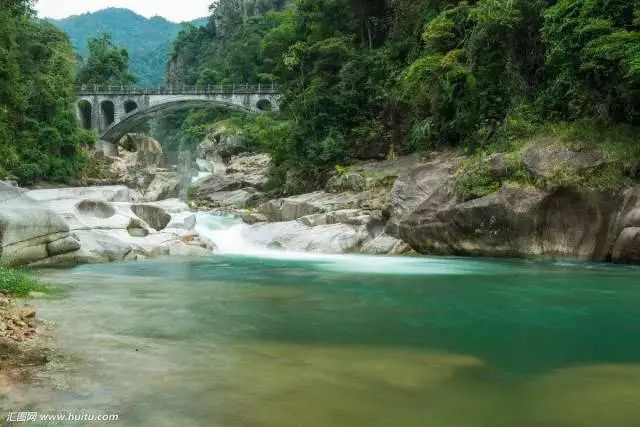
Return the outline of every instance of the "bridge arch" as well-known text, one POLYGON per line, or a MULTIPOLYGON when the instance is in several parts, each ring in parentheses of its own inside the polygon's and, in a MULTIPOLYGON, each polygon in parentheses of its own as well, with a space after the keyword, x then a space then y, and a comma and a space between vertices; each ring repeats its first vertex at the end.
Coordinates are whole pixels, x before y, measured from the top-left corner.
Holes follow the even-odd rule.
POLYGON ((132 112, 138 109, 139 107, 137 102, 131 99, 128 99, 124 104, 124 113, 127 114, 132 112))
POLYGON ((106 129, 115 123, 116 118, 115 111, 115 105, 113 101, 109 100, 104 100, 100 102, 100 108, 102 123, 102 129, 106 129))
POLYGON ((271 101, 268 99, 259 99, 255 106, 256 110, 257 109, 264 112, 268 112, 273 110, 273 106, 271 101))
POLYGON ((103 141, 116 142, 121 136, 134 130, 155 115, 160 113, 204 106, 215 106, 255 114, 279 110, 280 95, 275 85, 246 85, 213 85, 205 87, 166 87, 151 89, 115 86, 107 87, 79 87, 79 99, 86 100, 89 105, 78 101, 77 108, 78 119, 84 127, 89 127, 99 133, 103 141))
POLYGON ((193 99, 180 101, 170 100, 156 104, 145 109, 137 109, 123 116, 115 123, 105 129, 100 139, 114 143, 120 140, 125 135, 134 131, 142 125, 157 115, 188 109, 211 106, 217 106, 236 111, 255 114, 255 110, 231 102, 215 101, 202 99, 202 100, 193 99))

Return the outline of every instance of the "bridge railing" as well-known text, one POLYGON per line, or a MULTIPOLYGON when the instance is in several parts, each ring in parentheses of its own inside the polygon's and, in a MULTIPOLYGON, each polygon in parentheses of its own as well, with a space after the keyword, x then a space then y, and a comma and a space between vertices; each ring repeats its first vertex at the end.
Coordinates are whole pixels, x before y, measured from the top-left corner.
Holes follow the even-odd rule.
POLYGON ((260 94, 271 95, 279 93, 278 87, 274 84, 231 84, 219 85, 198 85, 194 86, 178 85, 172 85, 154 88, 140 88, 132 86, 125 86, 109 85, 105 86, 95 85, 81 85, 76 88, 78 94, 83 95, 223 95, 246 94, 260 94))

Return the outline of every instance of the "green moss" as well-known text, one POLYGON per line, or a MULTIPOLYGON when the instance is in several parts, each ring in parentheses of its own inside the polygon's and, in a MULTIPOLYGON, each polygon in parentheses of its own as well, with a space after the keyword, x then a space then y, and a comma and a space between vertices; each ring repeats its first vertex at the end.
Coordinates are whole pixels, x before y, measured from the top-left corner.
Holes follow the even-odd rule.
POLYGON ((459 200, 463 201, 467 201, 486 196, 496 191, 505 184, 513 186, 529 186, 534 185, 533 179, 527 172, 523 164, 521 151, 516 151, 509 153, 502 153, 504 156, 504 167, 500 170, 492 170, 490 166, 491 156, 497 153, 480 153, 472 156, 466 159, 458 173, 455 183, 455 191, 459 200))
POLYGON ((8 291, 15 296, 26 296, 31 292, 37 292, 48 293, 52 290, 43 284, 30 273, 23 270, 8 268, 0 266, 0 290, 4 290, 8 291))
POLYGON ((487 162, 481 156, 475 156, 466 160, 455 182, 455 191, 459 200, 463 201, 467 201, 482 197, 497 191, 500 187, 500 181, 494 178, 491 173, 487 162))
POLYGON ((349 171, 349 168, 341 165, 336 165, 335 168, 335 174, 341 176, 345 174, 349 171))
POLYGON ((557 188, 568 187, 590 189, 598 191, 617 191, 640 182, 640 133, 636 127, 621 125, 607 125, 592 121, 535 124, 519 119, 512 119, 506 123, 491 143, 478 150, 471 152, 459 171, 455 185, 456 196, 461 200, 465 201, 485 196, 495 191, 506 183, 523 186, 532 186, 551 191, 557 188), (582 171, 566 167, 558 167, 552 170, 548 177, 533 178, 527 171, 522 160, 525 152, 531 148, 541 144, 569 149, 573 151, 592 150, 600 153, 603 160, 602 165, 582 171), (491 173, 489 160, 496 152, 505 155, 506 167, 502 174, 491 173))

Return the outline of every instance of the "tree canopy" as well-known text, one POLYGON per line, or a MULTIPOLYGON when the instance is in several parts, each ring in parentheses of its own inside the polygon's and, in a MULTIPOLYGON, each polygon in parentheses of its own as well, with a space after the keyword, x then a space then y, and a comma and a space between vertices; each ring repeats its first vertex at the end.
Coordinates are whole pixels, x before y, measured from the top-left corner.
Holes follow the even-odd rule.
POLYGON ((78 128, 74 110, 75 95, 74 84, 75 57, 67 36, 50 24, 36 19, 30 7, 30 2, 25 0, 13 0, 3 3, 0 9, 0 179, 13 174, 25 184, 38 179, 64 180, 74 175, 83 163, 82 148, 94 139, 92 135, 78 128))
MULTIPOLYGON (((318 186, 333 167, 356 159, 377 158, 435 147, 464 147, 471 150, 483 149, 515 123, 541 124, 562 121, 596 120, 604 126, 620 124, 634 126, 640 124, 640 0, 508 0, 455 1, 451 0, 294 0, 289 2, 265 1, 256 13, 253 0, 221 0, 214 5, 208 26, 185 30, 177 39, 169 67, 174 83, 212 83, 251 80, 277 83, 285 90, 281 114, 271 116, 276 129, 285 121, 290 132, 280 144, 287 149, 275 152, 274 179, 298 183, 289 191, 299 191, 318 186)), ((268 150, 276 150, 265 141, 268 150)))
POLYGON ((116 46, 113 42, 110 34, 105 33, 100 36, 89 38, 87 42, 89 54, 87 58, 83 61, 78 72, 77 80, 80 85, 92 84, 95 85, 128 85, 136 82, 137 78, 129 72, 129 56, 127 50, 116 46))

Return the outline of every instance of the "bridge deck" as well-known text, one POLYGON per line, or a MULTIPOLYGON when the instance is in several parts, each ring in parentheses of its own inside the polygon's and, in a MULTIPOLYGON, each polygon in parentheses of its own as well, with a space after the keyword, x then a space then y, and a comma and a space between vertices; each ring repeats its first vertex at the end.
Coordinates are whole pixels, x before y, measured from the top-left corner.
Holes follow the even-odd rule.
POLYGON ((276 95, 280 93, 277 86, 270 84, 237 84, 233 85, 218 85, 196 86, 172 86, 152 88, 140 88, 129 86, 109 86, 85 85, 77 87, 77 93, 81 96, 108 95, 116 96, 119 95, 224 95, 247 94, 255 94, 276 95))

